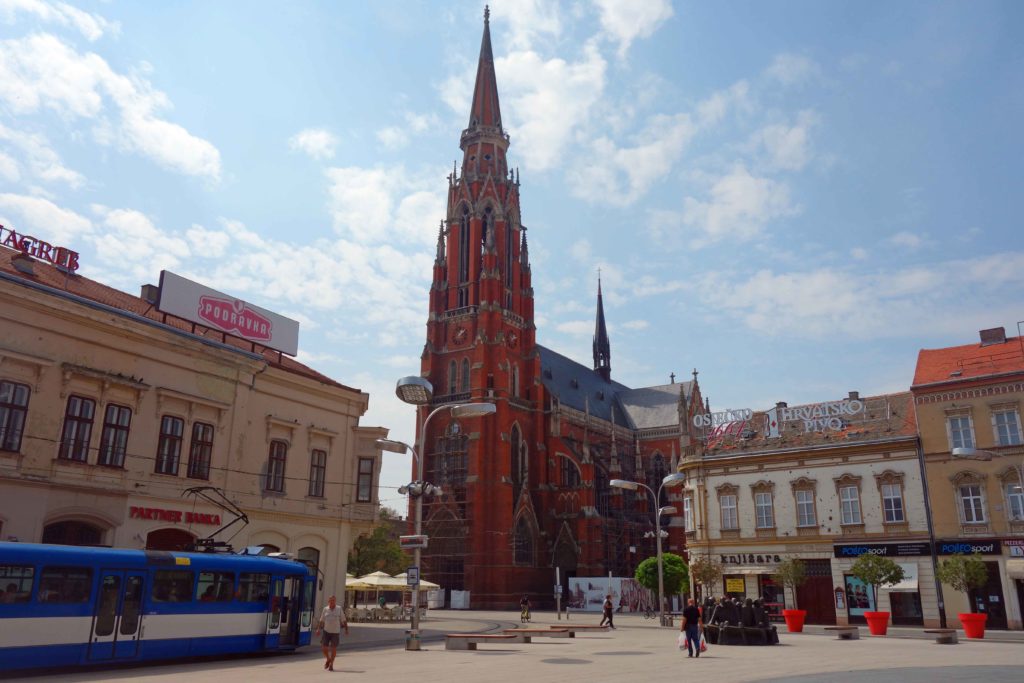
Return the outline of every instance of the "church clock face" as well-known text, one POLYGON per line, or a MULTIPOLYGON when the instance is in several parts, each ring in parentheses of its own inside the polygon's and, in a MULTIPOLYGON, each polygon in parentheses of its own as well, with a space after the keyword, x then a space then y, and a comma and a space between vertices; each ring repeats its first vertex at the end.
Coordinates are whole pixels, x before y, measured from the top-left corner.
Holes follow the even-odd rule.
POLYGON ((458 325, 452 333, 452 341, 457 344, 461 344, 465 343, 468 338, 468 329, 463 325, 458 325))
POLYGON ((518 344, 519 340, 518 336, 514 331, 510 331, 505 337, 506 345, 510 348, 516 348, 518 344))

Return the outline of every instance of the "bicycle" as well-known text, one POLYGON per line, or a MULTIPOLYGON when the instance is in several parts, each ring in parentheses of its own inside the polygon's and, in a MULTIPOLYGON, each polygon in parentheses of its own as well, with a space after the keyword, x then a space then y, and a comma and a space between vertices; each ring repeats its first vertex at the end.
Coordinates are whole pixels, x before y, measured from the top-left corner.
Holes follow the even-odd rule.
POLYGON ((645 619, 654 619, 657 615, 653 608, 647 607, 644 610, 643 615, 645 619))

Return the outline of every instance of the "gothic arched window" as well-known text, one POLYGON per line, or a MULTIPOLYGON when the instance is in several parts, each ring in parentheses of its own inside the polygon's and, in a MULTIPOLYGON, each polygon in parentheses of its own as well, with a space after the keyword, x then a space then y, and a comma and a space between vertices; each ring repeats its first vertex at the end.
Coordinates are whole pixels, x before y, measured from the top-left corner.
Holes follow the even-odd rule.
POLYGON ((526 448, 523 442, 520 429, 518 425, 514 425, 511 432, 510 439, 510 459, 513 488, 513 504, 514 506, 520 491, 526 484, 528 473, 526 459, 526 448))
POLYGON ((459 249, 458 284, 458 307, 464 307, 469 305, 469 295, 468 291, 469 271, 470 214, 468 206, 463 206, 462 215, 459 222, 459 249))
MULTIPOLYGON (((651 460, 649 484, 654 491, 658 491, 662 481, 667 474, 667 468, 664 457, 660 452, 656 452, 651 460)), ((662 489, 661 494, 661 498, 658 502, 659 506, 666 506, 667 490, 662 489)))
POLYGON ((521 516, 516 524, 514 532, 514 556, 513 560, 515 565, 524 566, 532 566, 534 563, 534 541, 532 529, 524 516, 521 516))
POLYGON ((510 374, 510 392, 513 397, 518 397, 520 393, 519 371, 518 366, 512 366, 510 374))
POLYGON ((448 393, 449 395, 457 393, 458 370, 456 361, 452 360, 449 364, 448 375, 448 393))
POLYGON ((514 237, 514 232, 511 221, 507 218, 505 224, 505 240, 504 277, 506 310, 511 308, 513 281, 513 253, 515 244, 514 237))
POLYGON ((493 212, 491 207, 487 207, 484 212, 481 229, 481 254, 487 249, 489 241, 493 244, 494 234, 493 236, 494 224, 494 219, 493 212))
POLYGON ((468 359, 464 358, 462 362, 462 371, 461 392, 470 392, 470 364, 468 359))

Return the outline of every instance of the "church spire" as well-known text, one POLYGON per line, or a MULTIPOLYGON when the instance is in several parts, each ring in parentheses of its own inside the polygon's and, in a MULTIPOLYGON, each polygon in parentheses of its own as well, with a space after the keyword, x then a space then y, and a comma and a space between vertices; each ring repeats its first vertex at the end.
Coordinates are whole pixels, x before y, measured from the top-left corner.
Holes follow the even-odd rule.
POLYGON ((484 22, 484 28, 468 129, 472 130, 476 126, 501 129, 501 117, 489 26, 489 7, 485 7, 484 22))
POLYGON ((593 346, 594 370, 598 372, 606 382, 610 382, 610 342, 606 327, 600 276, 599 273, 598 284, 597 311, 593 346))

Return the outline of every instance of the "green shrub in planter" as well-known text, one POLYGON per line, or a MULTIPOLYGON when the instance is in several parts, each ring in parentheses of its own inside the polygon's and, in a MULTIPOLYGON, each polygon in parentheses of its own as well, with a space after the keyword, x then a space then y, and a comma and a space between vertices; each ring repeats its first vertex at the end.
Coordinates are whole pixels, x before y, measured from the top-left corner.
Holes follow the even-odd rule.
POLYGON ((879 586, 895 585, 905 578, 903 569, 893 560, 870 553, 866 553, 857 557, 849 573, 872 588, 873 602, 878 610, 877 590, 879 586))

